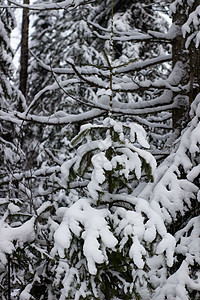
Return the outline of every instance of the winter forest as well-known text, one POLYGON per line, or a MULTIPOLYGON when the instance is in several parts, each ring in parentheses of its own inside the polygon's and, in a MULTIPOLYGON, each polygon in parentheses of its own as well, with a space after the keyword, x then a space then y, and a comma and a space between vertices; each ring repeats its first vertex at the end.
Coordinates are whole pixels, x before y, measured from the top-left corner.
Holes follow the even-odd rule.
POLYGON ((81 300, 85 299, 100 300, 200 300, 200 83, 200 0, 64 0, 11 1, 0 0, 0 300, 81 300), (15 53, 11 39, 14 28, 20 25, 21 29, 17 51, 21 51, 18 64, 14 63, 15 53))

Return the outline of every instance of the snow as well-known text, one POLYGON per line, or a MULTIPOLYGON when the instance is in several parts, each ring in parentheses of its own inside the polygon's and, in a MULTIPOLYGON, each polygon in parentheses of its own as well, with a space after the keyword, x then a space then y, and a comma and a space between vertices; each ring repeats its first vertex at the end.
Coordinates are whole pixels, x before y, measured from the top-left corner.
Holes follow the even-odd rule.
POLYGON ((25 288, 20 295, 20 300, 28 300, 32 298, 31 294, 30 293, 30 292, 32 288, 32 284, 28 284, 25 288))
POLYGON ((146 229, 144 235, 144 240, 150 243, 153 242, 156 237, 156 227, 153 221, 154 220, 148 220, 145 225, 146 229))
POLYGON ((98 199, 98 195, 97 191, 102 191, 102 189, 99 184, 102 184, 105 180, 105 174, 104 170, 107 171, 113 170, 112 169, 112 163, 106 158, 104 153, 100 152, 92 157, 93 170, 90 183, 88 185, 88 190, 92 198, 96 200, 98 199))
POLYGON ((9 203, 8 208, 8 209, 12 215, 13 214, 19 212, 20 210, 19 206, 16 205, 12 203, 9 203))
POLYGON ((195 178, 197 178, 199 176, 200 172, 200 165, 199 165, 197 166, 196 166, 188 173, 187 178, 189 181, 193 182, 195 178))
POLYGON ((17 241, 22 244, 26 242, 29 242, 33 240, 34 240, 35 235, 34 226, 35 217, 26 222, 20 226, 16 227, 12 227, 7 224, 4 220, 4 218, 3 217, 0 221, 0 234, 1 238, 0 243, 0 261, 4 264, 6 264, 7 260, 6 258, 6 254, 11 254, 15 249, 15 245, 14 247, 13 241, 17 241))
POLYGON ((135 142, 135 135, 137 138, 137 140, 142 147, 146 148, 150 148, 150 146, 148 142, 147 143, 147 138, 146 133, 143 127, 135 123, 132 123, 129 125, 131 130, 130 133, 130 138, 131 142, 135 142))
POLYGON ((175 239, 174 238, 171 234, 167 233, 166 234, 162 240, 158 245, 156 251, 157 254, 164 253, 162 252, 166 251, 167 264, 170 268, 171 267, 173 266, 174 256, 174 251, 176 243, 175 239))
POLYGON ((124 153, 123 155, 117 156, 114 157, 111 162, 114 168, 116 168, 118 163, 123 167, 120 171, 120 175, 124 175, 128 180, 129 174, 133 171, 134 171, 137 179, 140 179, 142 171, 142 164, 140 159, 137 153, 133 153, 130 149, 122 148, 118 150, 120 151, 118 152, 124 153))
POLYGON ((129 255, 133 260, 136 265, 139 269, 143 269, 144 265, 144 260, 142 258, 145 254, 146 256, 146 251, 142 245, 140 244, 138 239, 136 235, 133 239, 133 243, 129 251, 129 255))

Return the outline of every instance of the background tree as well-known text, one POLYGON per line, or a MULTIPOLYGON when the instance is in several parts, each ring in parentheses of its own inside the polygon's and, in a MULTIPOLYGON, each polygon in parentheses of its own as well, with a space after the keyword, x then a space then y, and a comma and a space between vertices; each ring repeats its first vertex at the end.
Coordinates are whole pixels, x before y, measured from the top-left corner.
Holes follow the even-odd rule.
POLYGON ((170 269, 165 282, 159 286, 155 295, 155 299, 175 298, 188 299, 199 299, 199 279, 197 274, 199 273, 199 260, 196 254, 199 247, 199 231, 196 226, 199 221, 199 132, 199 119, 198 115, 199 109, 199 43, 198 32, 199 16, 198 12, 200 3, 196 2, 191 3, 187 1, 180 3, 176 0, 171 6, 171 11, 174 16, 174 29, 178 36, 174 41, 172 50, 173 52, 173 59, 174 71, 176 75, 175 79, 181 88, 181 91, 174 93, 177 106, 173 112, 173 122, 175 131, 178 132, 183 128, 181 138, 177 141, 173 154, 166 159, 159 167, 157 172, 158 176, 152 191, 152 200, 158 204, 157 208, 163 216, 169 232, 173 234, 176 238, 175 259, 174 265, 170 269), (174 285, 179 288, 173 290, 174 285), (184 279, 180 284, 180 278, 184 279), (196 92, 198 94, 195 99, 196 92))
MULTIPOLYGON (((33 32, 31 48, 32 53, 36 55, 38 59, 32 56, 30 66, 30 75, 29 82, 35 82, 34 88, 30 83, 29 92, 29 99, 33 100, 30 111, 37 111, 41 115, 48 115, 60 110, 70 113, 81 113, 88 110, 92 106, 87 106, 90 99, 93 103, 94 94, 93 90, 86 85, 78 84, 79 78, 75 81, 72 79, 74 71, 70 67, 67 61, 69 57, 73 58, 75 65, 88 67, 92 64, 97 66, 96 70, 86 72, 96 73, 98 68, 104 68, 104 77, 106 74, 106 70, 103 66, 104 57, 103 52, 104 48, 108 50, 110 41, 105 38, 98 38, 96 27, 103 25, 102 20, 104 20, 105 26, 109 26, 110 14, 111 12, 110 5, 107 1, 84 6, 71 11, 65 10, 57 12, 42 11, 35 21, 36 30, 33 32), (55 75, 58 82, 63 86, 65 91, 61 90, 59 84, 51 85, 55 80, 55 75), (37 94, 37 87, 44 87, 43 91, 37 94), (52 77, 51 68, 55 69, 56 65, 56 71, 52 77), (102 10, 102 6, 108 8, 102 10), (72 82, 68 86, 67 82, 72 82)), ((166 22, 155 11, 150 9, 149 4, 144 1, 137 8, 138 14, 142 15, 141 21, 134 22, 135 18, 133 15, 136 7, 128 2, 120 6, 118 2, 114 3, 114 25, 118 32, 122 32, 131 30, 135 28, 137 33, 149 30, 147 29, 164 31, 166 28, 166 22), (148 17, 151 10, 152 17, 148 17)), ((155 43, 148 44, 141 40, 142 35, 138 41, 132 41, 131 38, 126 41, 120 38, 114 42, 114 50, 115 66, 125 64, 132 59, 138 62, 144 59, 144 53, 148 53, 148 57, 154 57, 163 52, 164 48, 155 43), (153 49, 150 54, 149 49, 153 49)), ((60 128, 52 128, 49 126, 45 128, 45 133, 41 134, 41 129, 33 131, 39 133, 39 136, 47 136, 46 143, 50 142, 49 146, 54 153, 60 151, 55 149, 61 147, 59 134, 60 128)), ((126 101, 131 103, 141 101, 152 98, 153 93, 146 94, 142 88, 141 91, 133 93, 118 93, 118 101, 122 102, 126 101)), ((154 78, 162 73, 155 67, 148 72, 144 71, 139 72, 128 70, 125 75, 139 82, 145 78, 154 78)), ((71 131, 78 130, 83 121, 78 121, 72 130, 68 128, 63 131, 71 136, 71 131)), ((152 133, 152 141, 160 141, 163 137, 152 133)), ((148 123, 145 116, 145 120, 137 118, 137 122, 148 123)), ((158 126, 154 123, 152 131, 156 131, 158 126)), ((171 127, 168 125, 161 125, 166 129, 171 127)))

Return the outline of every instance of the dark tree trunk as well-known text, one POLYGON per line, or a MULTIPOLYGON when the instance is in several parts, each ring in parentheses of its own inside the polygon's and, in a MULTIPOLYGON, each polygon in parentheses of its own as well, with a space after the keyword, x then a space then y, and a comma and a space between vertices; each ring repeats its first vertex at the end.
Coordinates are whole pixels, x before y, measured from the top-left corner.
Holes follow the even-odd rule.
MULTIPOLYGON (((27 85, 28 67, 28 43, 29 23, 29 10, 25 8, 23 10, 22 31, 21 29, 22 36, 21 39, 21 49, 20 68, 20 83, 19 88, 24 96, 26 97, 27 90, 26 92, 27 85)), ((22 103, 20 102, 18 106, 18 110, 22 112, 23 110, 22 103)), ((24 4, 29 4, 29 0, 24 0, 24 4)))
POLYGON ((7 257, 8 263, 8 267, 7 265, 8 271, 8 296, 7 294, 8 300, 11 300, 11 270, 10 259, 10 255, 8 255, 7 257))

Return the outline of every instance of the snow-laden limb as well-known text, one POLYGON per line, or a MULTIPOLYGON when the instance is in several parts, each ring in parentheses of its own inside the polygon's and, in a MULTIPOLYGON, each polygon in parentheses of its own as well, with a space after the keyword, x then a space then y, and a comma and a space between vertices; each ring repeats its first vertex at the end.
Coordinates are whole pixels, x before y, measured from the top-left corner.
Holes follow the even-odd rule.
MULTIPOLYGON (((0 119, 9 122, 19 125, 23 124, 23 121, 41 124, 56 125, 65 125, 70 123, 74 123, 82 121, 88 121, 97 117, 104 115, 106 111, 109 111, 109 106, 103 103, 96 104, 95 101, 93 105, 100 108, 94 108, 89 111, 78 114, 70 114, 63 111, 55 113, 51 115, 47 116, 39 116, 34 114, 28 113, 11 112, 7 112, 0 110, 0 119)), ((148 125, 155 127, 157 123, 151 123, 137 115, 145 115, 149 113, 163 112, 165 110, 171 110, 176 107, 176 103, 172 103, 172 91, 168 90, 163 93, 163 95, 151 100, 142 102, 130 103, 122 103, 116 100, 113 100, 113 113, 116 113, 120 115, 129 115, 133 116, 133 119, 141 124, 148 125)), ((157 126, 166 127, 166 125, 161 123, 157 126)))
POLYGON ((80 132, 72 141, 73 146, 82 143, 77 149, 77 156, 63 163, 61 167, 61 179, 62 185, 68 183, 70 173, 72 172, 80 176, 92 179, 88 185, 88 190, 92 198, 96 201, 101 193, 104 189, 106 182, 106 175, 108 171, 112 174, 112 178, 124 182, 124 187, 126 186, 132 176, 139 180, 144 172, 148 173, 149 177, 153 176, 156 166, 155 158, 147 151, 141 148, 149 149, 149 145, 146 138, 146 133, 140 125, 134 123, 126 124, 116 121, 111 118, 106 118, 101 126, 89 124, 82 126, 80 132), (105 138, 97 140, 92 140, 91 136, 92 132, 98 130, 105 131, 105 138), (110 132, 115 136, 113 142, 113 137, 111 137, 110 132))
POLYGON ((167 62, 172 60, 172 56, 170 55, 160 55, 160 56, 139 62, 135 62, 126 64, 123 66, 118 66, 114 67, 114 70, 117 69, 114 73, 115 75, 118 74, 126 73, 132 71, 139 71, 145 68, 146 68, 162 63, 167 62))
POLYGON ((185 227, 177 232, 175 237, 177 241, 177 244, 176 253, 184 255, 185 257, 186 262, 191 265, 200 264, 200 259, 199 255, 200 247, 200 234, 199 230, 200 222, 200 218, 199 216, 191 219, 185 227))
POLYGON ((70 114, 64 113, 63 112, 62 117, 57 116, 57 118, 54 113, 52 116, 45 117, 47 116, 39 116, 31 114, 26 115, 25 113, 18 113, 20 112, 12 113, 3 113, 3 115, 1 118, 1 110, 0 113, 0 119, 1 119, 15 123, 19 123, 19 120, 23 120, 29 122, 41 124, 56 125, 62 125, 70 123, 74 123, 77 122, 90 120, 103 115, 106 112, 99 109, 92 109, 91 111, 85 112, 81 114, 70 114), (65 115, 63 118, 63 114, 65 115))
POLYGON ((91 200, 87 199, 80 199, 66 211, 63 220, 61 224, 55 233, 55 240, 56 246, 61 257, 65 258, 64 251, 70 247, 70 243, 72 239, 72 234, 76 235, 75 236, 84 240, 83 249, 83 253, 86 258, 90 274, 96 275, 97 271, 96 264, 100 264, 107 261, 107 257, 103 250, 107 248, 114 249, 117 243, 117 239, 113 235, 106 220, 108 217, 109 211, 105 209, 96 209, 91 206, 91 200))
MULTIPOLYGON (((128 241, 129 237, 133 238, 137 235, 137 241, 144 241, 148 243, 153 242, 158 233, 162 239, 157 245, 155 250, 157 254, 162 254, 166 251, 166 261, 168 266, 171 267, 173 264, 173 255, 175 247, 175 240, 167 231, 163 221, 159 214, 155 212, 153 207, 145 200, 141 198, 134 197, 130 195, 121 194, 119 195, 110 195, 112 201, 126 201, 134 206, 134 211, 127 211, 123 208, 118 208, 115 213, 117 217, 113 218, 116 228, 116 234, 123 237, 119 243, 121 249, 127 241, 128 241), (148 221, 145 221, 141 213, 147 217, 148 221)), ((141 246, 141 254, 144 250, 141 246)), ((138 257, 140 263, 141 265, 141 261, 138 257)), ((138 249, 138 255, 140 252, 138 249)))
MULTIPOLYGON (((116 77, 117 78, 113 77, 112 80, 112 91, 121 92, 135 92, 141 90, 145 90, 150 88, 163 89, 167 89, 171 90, 175 92, 179 92, 183 90, 181 86, 172 86, 168 80, 161 79, 158 79, 154 81, 149 80, 137 81, 133 81, 131 77, 130 79, 126 77, 124 81, 123 77, 120 78, 120 79, 116 77)), ((96 76, 89 76, 87 77, 82 75, 78 70, 73 61, 69 60, 66 62, 71 66, 75 73, 84 83, 89 84, 89 86, 98 88, 108 90, 110 89, 110 85, 109 81, 107 82, 96 76)))
POLYGON ((182 27, 182 32, 184 37, 188 36, 187 37, 186 44, 186 48, 188 48, 189 47, 191 42, 194 41, 196 48, 198 48, 200 43, 200 33, 199 29, 200 21, 200 5, 198 6, 197 6, 195 10, 190 13, 187 21, 182 27))
POLYGON ((172 24, 167 32, 167 33, 156 32, 154 31, 149 30, 148 33, 152 35, 154 37, 161 40, 165 40, 169 42, 173 40, 175 38, 180 34, 180 30, 179 26, 175 25, 177 24, 172 23, 172 24))
MULTIPOLYGON (((102 115, 103 111, 101 109, 109 111, 108 101, 108 97, 103 97, 99 99, 98 103, 94 102, 94 103, 100 110, 93 109, 89 112, 85 112, 81 114, 68 114, 63 111, 61 112, 56 112, 55 114, 48 116, 37 116, 29 113, 29 114, 25 113, 21 114, 16 112, 15 114, 8 113, 2 112, 2 118, 0 110, 0 118, 10 121, 15 118, 15 122, 21 123, 16 118, 22 119, 23 120, 37 122, 43 124, 64 124, 77 122, 87 120, 89 120, 102 115)), ((129 114, 135 116, 141 115, 143 114, 159 112, 160 111, 173 109, 174 105, 172 102, 172 91, 166 90, 162 95, 151 100, 142 102, 130 103, 122 103, 114 98, 113 103, 113 112, 120 114, 129 114)), ((177 84, 177 82, 180 78, 181 68, 177 66, 176 72, 174 71, 168 79, 172 85, 177 84)), ((35 97, 32 103, 36 103, 38 101, 39 97, 43 92, 41 90, 35 97)), ((54 87, 58 88, 58 85, 54 85, 49 87, 46 87, 43 91, 49 90, 54 91, 54 87)), ((33 104, 29 106, 29 110, 33 105, 33 104)), ((107 90, 104 89, 105 94, 107 90)))
POLYGON ((63 81, 58 83, 54 83, 51 85, 49 85, 44 88, 37 93, 34 98, 29 105, 25 111, 26 116, 30 111, 31 108, 36 105, 38 100, 45 92, 50 91, 54 91, 58 89, 62 88, 68 85, 80 83, 78 82, 80 81, 74 78, 72 79, 63 81))
MULTIPOLYGON (((142 41, 146 40, 144 41, 152 40, 152 36, 148 34, 136 33, 138 34, 133 34, 133 36, 126 35, 118 36, 114 36, 113 39, 115 41, 124 41, 122 42, 129 41, 142 41)), ((99 38, 103 40, 110 40, 110 35, 108 34, 106 35, 100 34, 96 31, 93 31, 93 35, 94 34, 99 38)))
POLYGON ((3 110, 0 110, 0 118, 3 122, 4 121, 10 122, 16 124, 20 126, 23 122, 23 121, 18 118, 14 116, 13 111, 8 112, 3 110))
MULTIPOLYGON (((161 42, 166 43, 170 42, 170 41, 173 36, 174 35, 162 33, 154 31, 149 30, 148 33, 148 34, 141 33, 137 31, 129 32, 120 32, 120 34, 116 32, 113 38, 114 41, 129 42, 139 42, 143 41, 148 42, 161 42)), ((110 38, 111 37, 107 34, 101 34, 96 31, 93 31, 93 35, 94 34, 99 38, 103 40, 109 40, 110 38)))
MULTIPOLYGON (((18 214, 20 217, 21 208, 17 205, 11 202, 8 204, 8 208, 4 215, 0 220, 0 263, 6 264, 7 260, 6 255, 7 254, 13 255, 11 254, 19 247, 23 247, 23 245, 27 243, 30 244, 34 241, 36 236, 35 229, 37 218, 40 215, 50 207, 51 203, 49 201, 45 202, 35 211, 36 215, 31 217, 28 221, 24 221, 21 225, 16 226, 8 223, 8 219, 11 218, 12 220, 12 215, 18 214)), ((18 219, 19 223, 22 222, 18 219)), ((0 204, 4 204, 1 201, 0 204)), ((26 215, 29 216, 29 214, 26 215)))
POLYGON ((52 2, 47 3, 43 2, 31 5, 26 4, 22 4, 16 1, 12 0, 10 1, 10 3, 14 5, 18 8, 27 8, 30 10, 35 10, 39 11, 48 10, 55 10, 66 9, 72 7, 74 8, 85 3, 85 0, 67 0, 56 3, 50 3, 52 2))
MULTIPOLYGON (((138 62, 129 62, 122 65, 118 65, 113 67, 113 70, 115 70, 114 74, 120 74, 127 73, 131 71, 139 71, 145 68, 147 68, 161 63, 168 62, 172 60, 172 56, 170 54, 168 55, 161 55, 155 58, 152 58, 148 59, 138 62)), ((106 66, 102 69, 98 68, 94 65, 90 66, 85 65, 87 66, 81 67, 76 67, 78 72, 83 75, 92 75, 105 76, 109 76, 109 71, 107 67, 106 66)), ((75 74, 74 69, 65 67, 61 68, 55 67, 57 68, 52 68, 46 64, 40 59, 32 53, 32 54, 35 58, 41 67, 50 72, 52 72, 56 74, 68 75, 75 74)))
POLYGON ((5 176, 1 179, 0 180, 0 185, 3 185, 9 182, 12 182, 12 180, 19 181, 23 180, 24 179, 28 179, 35 178, 43 176, 49 176, 56 172, 58 172, 60 171, 60 167, 58 166, 52 167, 54 166, 48 167, 49 166, 44 166, 39 169, 35 170, 31 170, 22 172, 15 172, 9 175, 5 176))
MULTIPOLYGON (((145 80, 140 82, 135 82, 131 79, 126 78, 124 81, 122 76, 120 79, 112 77, 112 91, 121 92, 132 92, 140 90, 145 90, 150 88, 163 89, 169 89, 173 91, 177 92, 182 90, 182 88, 178 86, 173 86, 166 80, 160 79, 153 81, 149 80, 145 80)), ((72 68, 77 76, 81 79, 80 80, 92 87, 108 90, 110 89, 110 85, 109 81, 102 80, 102 79, 96 76, 92 76, 87 77, 81 74, 78 70, 73 61, 72 61, 68 59, 67 62, 72 68)))
MULTIPOLYGON (((141 33, 141 32, 136 29, 137 30, 131 30, 127 31, 123 30, 119 31, 116 29, 115 28, 113 32, 114 38, 113 36, 114 40, 123 41, 148 41, 153 42, 157 41, 156 39, 160 40, 158 41, 163 41, 168 42, 171 38, 171 34, 167 33, 158 32, 150 30, 149 29, 148 34, 141 33)), ((88 24, 92 25, 95 28, 101 31, 102 32, 110 33, 108 28, 105 28, 96 23, 92 22, 93 21, 88 20, 88 24)), ((94 34, 103 39, 109 39, 109 35, 104 35, 97 33, 99 32, 94 31, 94 34)))
POLYGON ((181 6, 183 6, 186 2, 186 5, 190 6, 188 7, 192 7, 192 6, 195 2, 195 0, 184 0, 186 1, 182 0, 175 0, 170 6, 170 13, 171 15, 176 13, 178 7, 181 6))
POLYGON ((191 0, 184 0, 186 1, 180 0, 176 0, 171 4, 170 9, 172 14, 176 14, 177 9, 179 9, 185 5, 188 5, 188 10, 186 11, 187 17, 187 21, 183 24, 181 28, 183 37, 186 38, 185 46, 187 50, 191 44, 192 40, 194 43, 196 48, 198 48, 200 43, 200 34, 199 30, 200 18, 200 7, 198 4, 196 5, 195 1, 191 0), (194 7, 194 9, 190 8, 194 7))
MULTIPOLYGON (((114 36, 121 35, 128 36, 133 35, 146 36, 146 35, 141 33, 137 30, 123 31, 125 30, 121 31, 120 31, 116 29, 114 29, 113 32, 114 36)), ((100 25, 91 21, 92 20, 88 20, 88 24, 89 24, 98 29, 104 32, 110 33, 110 29, 108 28, 103 27, 100 25)), ((127 27, 127 25, 124 26, 127 27)))

